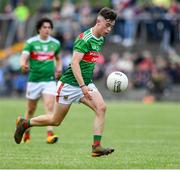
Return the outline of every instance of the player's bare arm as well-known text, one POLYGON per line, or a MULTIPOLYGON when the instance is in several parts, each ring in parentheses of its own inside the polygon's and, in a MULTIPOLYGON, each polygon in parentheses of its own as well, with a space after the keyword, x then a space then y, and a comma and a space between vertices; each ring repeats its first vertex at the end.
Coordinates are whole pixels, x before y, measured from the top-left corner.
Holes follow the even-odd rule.
POLYGON ((80 86, 85 97, 91 100, 91 97, 89 93, 89 89, 85 84, 82 76, 81 71, 79 64, 79 63, 82 59, 84 55, 84 53, 76 52, 76 50, 73 54, 73 57, 71 65, 73 73, 79 85, 80 86))
POLYGON ((62 74, 62 64, 61 55, 57 54, 59 55, 54 56, 56 57, 56 71, 55 75, 56 79, 59 79, 62 74))
POLYGON ((29 54, 27 53, 22 53, 21 57, 20 58, 20 65, 22 73, 26 73, 27 72, 29 68, 28 64, 29 54))

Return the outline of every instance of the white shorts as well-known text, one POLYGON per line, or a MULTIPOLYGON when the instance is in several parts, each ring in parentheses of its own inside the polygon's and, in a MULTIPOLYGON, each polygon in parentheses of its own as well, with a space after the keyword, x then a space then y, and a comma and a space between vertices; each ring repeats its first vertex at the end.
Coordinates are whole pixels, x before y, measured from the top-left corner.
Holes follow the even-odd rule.
MULTIPOLYGON (((80 87, 70 85, 65 83, 64 85, 61 81, 58 81, 57 89, 55 90, 57 90, 56 99, 57 102, 63 104, 69 104, 79 102, 82 97, 84 96, 80 87)), ((87 86, 93 91, 98 91, 96 87, 93 83, 92 83, 87 86)))
POLYGON ((49 82, 38 82, 36 83, 32 82, 28 82, 27 85, 26 94, 26 98, 34 100, 35 99, 39 99, 37 98, 41 97, 42 94, 50 94, 55 96, 56 94, 56 83, 55 81, 51 81, 49 82))

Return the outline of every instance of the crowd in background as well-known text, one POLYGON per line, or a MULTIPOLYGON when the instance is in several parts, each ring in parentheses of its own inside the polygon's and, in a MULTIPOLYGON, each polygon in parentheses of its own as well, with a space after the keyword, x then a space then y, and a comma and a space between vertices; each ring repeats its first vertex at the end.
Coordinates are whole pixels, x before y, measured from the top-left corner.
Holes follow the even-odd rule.
MULTIPOLYGON (((106 44, 110 45, 112 44, 118 46, 122 51, 112 51, 110 56, 104 55, 105 59, 96 65, 94 78, 97 80, 103 80, 111 72, 117 70, 125 72, 128 76, 130 81, 130 86, 133 88, 147 88, 151 92, 157 91, 160 92, 164 89, 171 90, 172 84, 180 84, 180 61, 178 45, 177 45, 180 40, 180 2, 177 0, 154 0, 150 1, 136 0, 111 0, 109 3, 111 7, 115 9, 119 15, 112 33, 106 38, 106 44), (161 49, 161 52, 154 52, 146 49, 138 50, 134 49, 134 47, 140 46, 144 43, 148 45, 155 44, 161 49)), ((62 43, 62 51, 63 71, 65 71, 71 61, 73 44, 75 37, 81 32, 92 26, 95 21, 95 17, 102 5, 101 3, 93 7, 89 1, 85 0, 80 3, 75 3, 75 1, 67 0, 63 3, 58 0, 51 1, 45 0, 36 13, 32 15, 30 10, 22 0, 13 0, 6 4, 4 9, 3 14, 10 18, 8 21, 9 27, 8 26, 9 32, 12 32, 14 21, 16 21, 17 30, 14 38, 14 42, 25 41, 28 37, 27 32, 32 33, 33 35, 35 21, 41 16, 48 15, 53 21, 54 25, 53 34, 62 43)), ((18 64, 20 53, 10 53, 6 59, 0 61, 0 95, 11 95, 15 93, 23 95, 26 87, 27 75, 21 74, 20 69, 18 64)), ((0 27, 0 32, 4 31, 0 27)), ((2 38, 0 35, 0 41, 2 38)))

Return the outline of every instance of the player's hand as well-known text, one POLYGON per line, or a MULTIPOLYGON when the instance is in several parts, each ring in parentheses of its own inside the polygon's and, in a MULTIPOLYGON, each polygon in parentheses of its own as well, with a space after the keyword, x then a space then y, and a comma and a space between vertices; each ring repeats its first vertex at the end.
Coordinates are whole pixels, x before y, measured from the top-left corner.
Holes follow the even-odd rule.
POLYGON ((60 76, 61 78, 62 72, 61 70, 57 70, 55 73, 55 76, 56 80, 59 80, 60 76))
POLYGON ((87 87, 89 86, 83 85, 85 86, 81 87, 81 89, 85 97, 86 98, 90 100, 92 100, 92 97, 89 92, 92 91, 87 87))
POLYGON ((24 65, 22 65, 21 68, 21 72, 24 74, 28 72, 29 68, 30 67, 26 64, 24 65))

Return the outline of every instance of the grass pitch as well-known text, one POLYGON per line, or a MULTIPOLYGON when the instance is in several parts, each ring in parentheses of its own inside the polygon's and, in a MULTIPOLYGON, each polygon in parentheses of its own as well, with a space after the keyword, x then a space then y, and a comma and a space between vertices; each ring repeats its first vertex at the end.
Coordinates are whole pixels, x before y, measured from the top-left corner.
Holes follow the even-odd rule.
MULTIPOLYGON (((158 168, 163 169, 180 169, 180 103, 157 103, 149 105, 145 105, 141 103, 123 102, 109 102, 107 111, 105 131, 102 140, 103 146, 112 146, 116 149, 112 155, 96 158, 91 157, 92 130, 92 125, 94 114, 89 108, 80 104, 73 105, 69 113, 60 127, 56 127, 55 130, 56 134, 60 137, 60 141, 57 144, 49 145, 45 143, 46 137, 46 131, 45 127, 37 127, 32 129, 32 136, 30 144, 23 144, 18 145, 14 143, 13 135, 15 127, 15 120, 17 116, 25 111, 26 101, 21 99, 0 99, 0 168, 6 169, 10 168, 21 169, 76 169, 126 169, 130 168, 137 169, 151 168, 156 169, 158 168)), ((44 113, 41 102, 36 112, 36 115, 44 113)))

